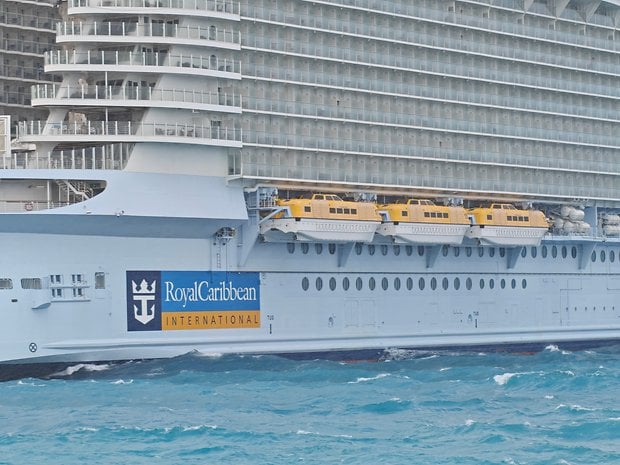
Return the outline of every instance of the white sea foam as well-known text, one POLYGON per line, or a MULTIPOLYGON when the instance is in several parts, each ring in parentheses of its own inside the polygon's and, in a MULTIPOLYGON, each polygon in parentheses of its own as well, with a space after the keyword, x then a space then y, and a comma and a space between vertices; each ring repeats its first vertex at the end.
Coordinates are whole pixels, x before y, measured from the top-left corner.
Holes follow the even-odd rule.
POLYGON ((474 425, 475 423, 476 425, 476 421, 472 419, 467 419, 465 422, 465 426, 469 427, 474 425))
POLYGON ((511 378, 518 375, 517 373, 506 373, 499 375, 495 375, 493 378, 495 382, 499 385, 505 385, 509 382, 511 378))
POLYGON ((85 364, 81 363, 79 364, 73 365, 66 368, 66 369, 51 375, 52 377, 61 376, 70 376, 81 370, 89 372, 96 372, 103 371, 107 370, 111 368, 111 364, 85 364))
POLYGON ((133 383, 133 379, 131 379, 127 381, 123 380, 124 379, 121 379, 111 382, 111 384, 118 385, 131 384, 133 383))
POLYGON ((381 373, 374 377, 360 377, 358 378, 354 381, 349 381, 348 384, 354 384, 371 381, 376 380, 390 376, 390 374, 388 373, 381 373))

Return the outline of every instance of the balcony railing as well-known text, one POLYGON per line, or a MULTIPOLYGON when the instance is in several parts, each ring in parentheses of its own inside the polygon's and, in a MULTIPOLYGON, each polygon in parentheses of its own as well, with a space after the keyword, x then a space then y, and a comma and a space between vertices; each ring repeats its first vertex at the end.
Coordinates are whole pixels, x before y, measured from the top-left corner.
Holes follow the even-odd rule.
POLYGON ((195 124, 147 122, 138 123, 129 121, 88 121, 79 123, 34 121, 20 122, 18 129, 18 138, 27 140, 32 136, 45 139, 45 136, 55 137, 62 136, 88 136, 87 139, 93 136, 127 136, 131 139, 142 138, 177 138, 173 142, 179 142, 179 139, 188 139, 187 143, 201 143, 200 141, 192 142, 191 140, 202 139, 207 146, 211 140, 228 141, 236 141, 240 143, 242 139, 242 130, 238 128, 231 128, 213 125, 209 126, 195 124))
POLYGON ((205 11, 238 15, 240 14, 240 6, 238 1, 228 0, 69 0, 69 4, 70 8, 83 8, 87 7, 94 8, 154 8, 177 9, 205 11))
POLYGON ((154 37, 212 41, 226 42, 240 44, 240 32, 232 29, 222 29, 211 26, 204 27, 198 26, 182 26, 178 24, 123 22, 71 22, 59 22, 56 27, 57 37, 64 36, 88 36, 111 37, 154 37))
POLYGON ((42 84, 31 86, 31 93, 32 99, 54 99, 62 101, 73 100, 75 105, 75 100, 99 100, 124 102, 128 100, 148 103, 146 102, 161 102, 173 104, 184 104, 207 105, 235 107, 240 109, 242 105, 241 95, 212 92, 203 92, 196 90, 172 89, 158 89, 146 86, 124 86, 68 85, 58 86, 42 84))
POLYGON ((96 170, 123 170, 129 158, 129 148, 132 144, 113 144, 104 146, 76 149, 55 151, 44 154, 34 153, 14 153, 9 157, 3 157, 1 169, 73 169, 96 170))
POLYGON ((219 58, 215 55, 205 56, 189 54, 185 55, 173 55, 155 52, 111 51, 93 51, 81 52, 65 50, 56 50, 45 53, 45 65, 99 65, 167 67, 188 68, 228 72, 240 74, 241 63, 237 60, 219 58))

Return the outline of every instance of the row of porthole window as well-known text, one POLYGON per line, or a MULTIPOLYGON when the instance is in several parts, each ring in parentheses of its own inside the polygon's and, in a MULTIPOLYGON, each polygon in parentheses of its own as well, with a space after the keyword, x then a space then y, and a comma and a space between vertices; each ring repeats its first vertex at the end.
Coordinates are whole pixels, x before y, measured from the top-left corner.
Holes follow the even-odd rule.
MULTIPOLYGON (((419 256, 424 256, 426 252, 426 246, 402 246, 396 245, 390 246, 386 244, 376 245, 371 244, 364 246, 364 244, 356 243, 355 250, 357 255, 361 255, 365 246, 369 255, 374 255, 379 250, 382 255, 387 255, 391 246, 393 255, 399 256, 402 250, 408 256, 412 256, 415 248, 419 256)), ((461 256, 461 249, 466 257, 472 257, 476 248, 478 257, 484 257, 485 254, 492 258, 498 253, 500 257, 505 257, 507 249, 502 247, 497 249, 492 247, 451 247, 444 245, 442 248, 442 256, 448 256, 450 248, 452 248, 454 257, 461 256)), ((550 246, 544 245, 540 247, 540 254, 542 258, 558 258, 556 257, 566 258, 570 257, 574 259, 578 258, 578 250, 577 246, 550 246)), ((608 258, 611 263, 616 262, 616 252, 613 250, 606 251, 602 250, 598 253, 593 250, 591 258, 592 262, 600 261, 605 262, 608 258)), ((317 255, 322 254, 324 249, 324 244, 320 243, 315 243, 314 248, 317 255)), ((329 254, 335 254, 336 250, 336 244, 330 242, 326 247, 329 254)), ((300 247, 303 254, 307 254, 310 249, 310 243, 301 243, 300 247)), ((535 258, 539 255, 538 247, 530 247, 530 257, 535 258)), ((294 253, 296 248, 296 243, 287 243, 287 249, 290 254, 294 253)), ((524 259, 528 254, 528 248, 524 247, 521 250, 521 255, 524 259)))
MULTIPOLYGON (((461 284, 461 278, 457 277, 451 279, 447 277, 440 278, 432 277, 429 279, 421 277, 417 281, 417 288, 421 291, 426 289, 435 290, 439 288, 446 290, 452 289, 460 291, 461 287, 467 290, 471 290, 475 287, 481 289, 488 288, 493 290, 496 286, 496 280, 493 278, 486 279, 480 278, 476 284, 471 277, 466 278, 461 284)), ((414 289, 415 285, 413 278, 409 277, 402 281, 400 277, 395 277, 391 281, 386 277, 379 279, 373 277, 369 277, 366 284, 367 288, 372 291, 378 288, 388 291, 391 285, 392 289, 397 290, 404 288, 410 291, 414 289)), ((364 289, 365 285, 365 281, 361 276, 354 279, 347 277, 343 277, 340 284, 342 290, 347 291, 354 288, 360 291, 364 289)), ((519 285, 518 281, 514 278, 509 280, 503 278, 497 281, 497 286, 502 289, 517 289, 519 285)), ((330 277, 325 283, 325 287, 334 292, 338 287, 338 280, 334 277, 330 277)), ((321 291, 324 287, 324 279, 320 276, 315 278, 314 283, 314 287, 317 291, 321 291)), ((308 291, 311 285, 310 278, 304 276, 301 281, 301 286, 304 291, 308 291)), ((520 288, 526 289, 527 285, 527 281, 525 278, 520 281, 520 288)))

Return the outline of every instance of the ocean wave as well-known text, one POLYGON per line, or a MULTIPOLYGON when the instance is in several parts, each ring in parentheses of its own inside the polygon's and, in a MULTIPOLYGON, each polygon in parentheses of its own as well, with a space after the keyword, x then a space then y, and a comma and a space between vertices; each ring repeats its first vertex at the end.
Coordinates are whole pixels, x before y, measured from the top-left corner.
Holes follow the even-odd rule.
POLYGON ((354 381, 350 381, 346 384, 355 384, 367 382, 384 378, 391 376, 391 374, 389 373, 381 373, 373 377, 359 377, 354 381))
POLYGON ((108 370, 112 367, 112 364, 87 364, 81 363, 74 365, 70 366, 63 370, 52 374, 50 377, 62 377, 71 376, 78 372, 82 371, 89 372, 100 372, 108 370))

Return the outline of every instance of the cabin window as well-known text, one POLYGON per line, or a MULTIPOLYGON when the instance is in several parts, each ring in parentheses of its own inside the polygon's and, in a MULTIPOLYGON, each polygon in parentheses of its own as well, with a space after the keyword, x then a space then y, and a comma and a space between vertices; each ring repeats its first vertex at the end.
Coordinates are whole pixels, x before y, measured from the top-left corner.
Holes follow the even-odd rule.
POLYGON ((306 277, 305 276, 302 280, 301 285, 303 290, 306 291, 308 290, 309 286, 309 279, 306 277))
POLYGON ((374 255, 375 251, 375 246, 373 245, 368 245, 368 249, 369 255, 374 255))
POLYGON ((322 279, 321 277, 317 277, 315 281, 315 286, 317 291, 320 291, 322 288, 323 284, 322 279))
POLYGON ((381 251, 382 255, 386 256, 388 252, 388 246, 384 244, 385 245, 381 245, 381 251))
POLYGON ((359 242, 355 244, 355 250, 357 255, 361 255, 363 248, 363 247, 362 243, 359 243, 359 242))
POLYGON ((396 245, 393 248, 393 252, 395 256, 398 256, 400 253, 400 246, 396 245))
POLYGON ((50 283, 53 284, 62 284, 62 275, 58 274, 56 274, 50 276, 50 283))
POLYGON ((411 277, 407 278, 406 285, 408 290, 411 291, 413 287, 413 281, 411 277))
POLYGON ((383 290, 387 290, 389 285, 388 280, 389 279, 385 278, 386 277, 382 278, 381 285, 383 290))
POLYGON ((501 279, 500 284, 501 289, 504 289, 506 285, 506 283, 505 279, 501 279))
POLYGON ((514 289, 516 288, 516 281, 517 280, 513 279, 511 281, 511 288, 514 289))
POLYGON ((455 276, 453 285, 456 291, 460 289, 460 280, 457 276, 456 278, 455 276))
POLYGON ((536 247, 532 247, 531 250, 531 254, 532 258, 536 258, 537 254, 537 249, 536 247))
POLYGON ((566 258, 568 254, 567 249, 567 247, 566 246, 562 246, 562 253, 561 251, 562 255, 562 258, 566 258))
POLYGON ((484 289, 485 285, 485 283, 484 279, 480 279, 479 284, 480 289, 484 289))
POLYGON ((369 280, 368 285, 370 290, 374 290, 376 285, 376 282, 374 277, 370 277, 369 280))
POLYGON ((331 291, 334 291, 336 288, 336 279, 333 277, 331 277, 329 281, 329 287, 331 291))
POLYGON ((420 277, 422 278, 419 278, 419 288, 420 290, 424 290, 425 286, 425 282, 424 278, 420 277))
POLYGON ((309 213, 311 213, 311 207, 309 206, 305 206, 304 208, 304 212, 309 213))
POLYGON ((467 290, 471 290, 472 288, 472 282, 471 278, 468 277, 466 280, 466 288, 467 290))
POLYGON ((315 250, 317 255, 319 255, 321 254, 323 249, 323 245, 319 243, 318 243, 316 244, 315 245, 315 250))
POLYGON ((433 277, 430 282, 430 286, 432 290, 435 290, 437 286, 437 281, 435 277, 433 277))
POLYGON ((489 281, 489 287, 490 289, 494 289, 494 279, 491 278, 489 281))
POLYGON ((12 279, 8 278, 0 278, 0 289, 12 289, 13 287, 12 279))
POLYGON ((396 277, 395 279, 394 277, 394 283, 393 283, 395 290, 400 290, 401 286, 401 283, 400 278, 396 277))
POLYGON ((22 278, 21 281, 21 285, 22 289, 42 289, 42 282, 41 278, 22 278))
POLYGON ((342 286, 345 291, 349 290, 350 284, 349 278, 345 277, 344 277, 342 281, 342 286))
POLYGON ((105 289, 106 285, 105 284, 105 273, 103 272, 96 272, 95 275, 95 289, 105 289))
POLYGON ((328 250, 331 255, 335 254, 336 250, 336 244, 332 243, 331 242, 328 246, 328 250))
POLYGON ((363 284, 362 278, 360 277, 359 276, 356 280, 356 288, 358 291, 362 290, 363 284))
POLYGON ((444 277, 442 281, 442 288, 445 290, 447 290, 449 286, 449 281, 447 277, 444 277))
POLYGON ((574 245, 571 249, 571 255, 574 260, 577 256, 577 249, 574 245))
POLYGON ((295 250, 295 244, 293 243, 287 243, 287 249, 290 254, 293 254, 295 250))

